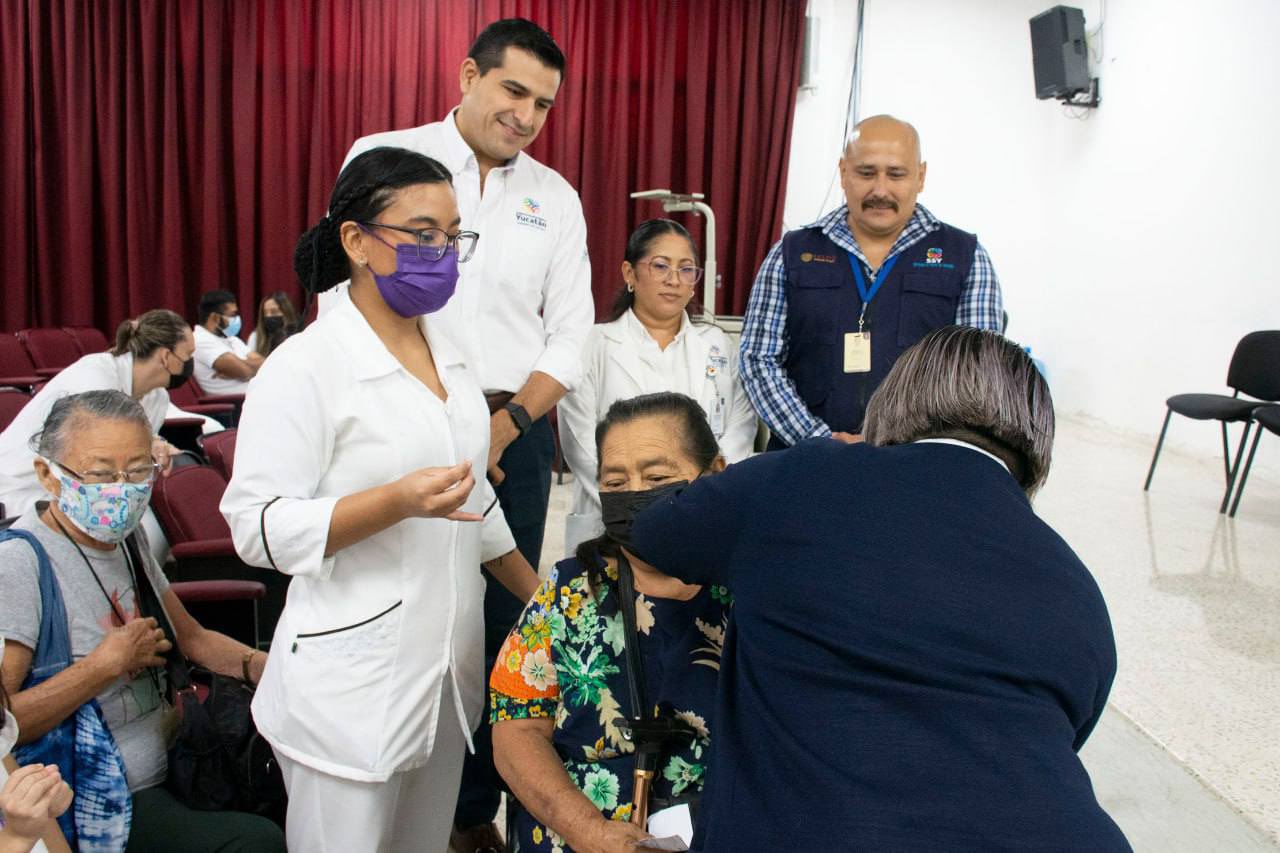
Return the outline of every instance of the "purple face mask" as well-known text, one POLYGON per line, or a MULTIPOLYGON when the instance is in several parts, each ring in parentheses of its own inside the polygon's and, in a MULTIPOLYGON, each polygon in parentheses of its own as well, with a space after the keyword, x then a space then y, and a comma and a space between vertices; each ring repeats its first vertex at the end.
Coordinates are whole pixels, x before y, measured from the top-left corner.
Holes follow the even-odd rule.
MULTIPOLYGON (((456 251, 449 249, 440 259, 424 259, 419 257, 417 243, 410 242, 396 246, 397 263, 395 271, 387 276, 371 271, 384 302, 397 314, 406 318, 433 313, 441 309, 454 294, 459 275, 456 251)), ((365 229, 367 233, 389 246, 385 241, 365 229)))

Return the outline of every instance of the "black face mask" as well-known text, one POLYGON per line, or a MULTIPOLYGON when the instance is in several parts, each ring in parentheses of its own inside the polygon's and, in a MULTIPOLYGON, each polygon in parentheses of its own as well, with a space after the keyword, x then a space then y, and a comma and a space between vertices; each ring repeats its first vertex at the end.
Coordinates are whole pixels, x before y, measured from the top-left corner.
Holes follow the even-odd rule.
POLYGON ((262 325, 264 330, 267 335, 274 335, 279 333, 284 330, 285 318, 282 316, 268 316, 263 318, 262 325))
POLYGON ((194 355, 182 362, 182 370, 177 374, 170 374, 168 384, 169 390, 175 390, 181 387, 193 375, 194 361, 194 355))
POLYGON ((599 495, 601 502, 602 518, 606 533, 611 540, 623 547, 632 550, 631 529, 635 517, 643 510, 661 498, 676 494, 689 485, 689 481, 681 480, 642 491, 601 491, 599 495))

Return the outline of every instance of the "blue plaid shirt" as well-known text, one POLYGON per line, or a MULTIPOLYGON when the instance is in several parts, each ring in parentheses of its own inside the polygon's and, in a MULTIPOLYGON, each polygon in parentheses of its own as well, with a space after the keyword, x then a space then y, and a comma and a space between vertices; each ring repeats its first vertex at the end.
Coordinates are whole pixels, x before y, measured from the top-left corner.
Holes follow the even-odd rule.
MULTIPOLYGON (((784 366, 788 354, 786 334, 787 309, 786 274, 781 240, 771 248, 754 281, 741 335, 741 373, 747 395, 759 416, 779 438, 791 445, 810 437, 831 435, 831 428, 806 408, 784 366)), ((1001 331, 1003 308, 1000 285, 987 252, 979 242, 975 249, 973 263, 960 298, 954 323, 995 331, 1001 331)), ((864 267, 868 282, 875 277, 847 222, 847 206, 841 206, 808 227, 818 227, 835 244, 854 255, 864 267)), ((940 228, 942 223, 919 203, 886 258, 893 257, 940 228)))

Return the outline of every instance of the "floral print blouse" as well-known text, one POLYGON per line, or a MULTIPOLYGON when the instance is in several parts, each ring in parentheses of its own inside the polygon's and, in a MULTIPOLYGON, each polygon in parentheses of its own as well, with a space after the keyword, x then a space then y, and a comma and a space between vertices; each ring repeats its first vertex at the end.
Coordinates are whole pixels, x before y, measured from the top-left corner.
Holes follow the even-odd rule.
MULTIPOLYGON (((607 568, 609 583, 599 584, 593 595, 583 566, 574 558, 557 563, 507 638, 490 678, 491 720, 554 718, 553 744, 572 780, 608 819, 626 821, 632 816, 633 746, 622 738, 617 724, 632 716, 627 679, 623 619, 617 604, 616 568, 607 568)), ((702 791, 720 660, 731 600, 726 587, 705 587, 687 602, 637 595, 636 615, 647 702, 668 705, 698 733, 693 743, 664 754, 651 788, 654 798, 669 799, 702 791)), ((570 850, 560 836, 521 809, 515 823, 515 850, 560 852, 570 850)))

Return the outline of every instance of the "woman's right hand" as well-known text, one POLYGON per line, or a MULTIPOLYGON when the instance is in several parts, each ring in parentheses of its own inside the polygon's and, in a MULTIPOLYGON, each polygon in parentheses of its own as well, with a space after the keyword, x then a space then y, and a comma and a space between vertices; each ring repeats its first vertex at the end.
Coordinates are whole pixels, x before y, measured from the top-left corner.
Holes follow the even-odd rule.
POLYGON ((0 794, 0 810, 3 814, 6 831, 33 844, 48 831, 50 822, 62 814, 70 804, 72 797, 71 789, 63 780, 56 765, 43 765, 36 764, 20 767, 11 775, 0 794))
POLYGON ((425 468, 410 473, 396 481, 405 517, 443 518, 460 521, 482 521, 483 515, 459 511, 475 486, 474 474, 470 461, 463 461, 453 466, 425 468))
POLYGON ((118 677, 150 667, 163 666, 166 661, 159 655, 172 649, 172 643, 167 639, 153 617, 133 619, 125 625, 110 630, 91 654, 99 657, 113 676, 118 677))
POLYGON ((630 822, 601 819, 592 826, 584 845, 574 848, 595 853, 636 853, 635 842, 653 837, 638 826, 630 822))

